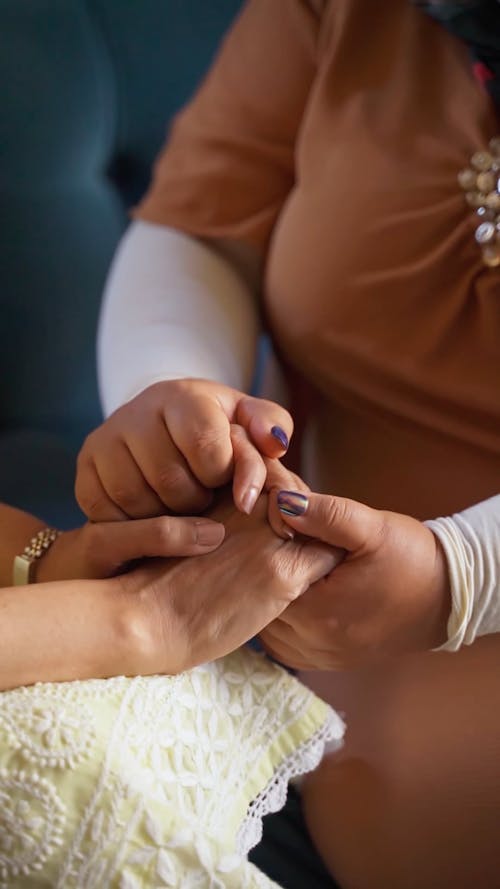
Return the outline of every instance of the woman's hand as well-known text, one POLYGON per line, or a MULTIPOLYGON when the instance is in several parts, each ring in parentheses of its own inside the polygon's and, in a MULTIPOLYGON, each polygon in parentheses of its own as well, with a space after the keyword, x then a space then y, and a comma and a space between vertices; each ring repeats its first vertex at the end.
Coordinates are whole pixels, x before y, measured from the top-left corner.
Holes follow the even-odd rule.
POLYGON ((268 651, 285 664, 301 669, 342 669, 406 652, 433 649, 446 640, 446 628, 451 606, 450 586, 444 553, 432 532, 420 522, 405 515, 375 510, 356 502, 332 496, 282 492, 278 498, 284 521, 296 532, 321 540, 337 548, 337 566, 330 575, 317 582, 261 633, 261 639, 268 651))
POLYGON ((235 503, 240 510, 250 513, 265 483, 266 470, 261 456, 276 458, 285 454, 294 425, 287 411, 272 402, 250 397, 227 386, 204 380, 185 379, 160 382, 151 386, 120 408, 88 437, 79 455, 75 493, 82 510, 93 521, 108 521, 161 515, 166 509, 185 514, 201 513, 211 501, 211 489, 224 485, 234 477, 233 487, 235 503), (239 435, 238 427, 245 431, 239 435))
POLYGON ((275 619, 311 585, 330 571, 336 561, 331 549, 320 542, 309 540, 284 540, 275 535, 268 523, 266 498, 262 496, 251 516, 243 515, 227 504, 216 509, 212 515, 226 523, 226 538, 217 551, 204 556, 142 567, 119 578, 127 603, 136 601, 142 613, 136 638, 143 639, 142 652, 132 672, 148 673, 155 672, 176 673, 227 654, 261 631, 264 626, 275 619))
POLYGON ((121 572, 132 562, 146 558, 200 555, 216 549, 224 539, 225 531, 223 524, 204 518, 184 518, 161 516, 149 519, 96 523, 87 523, 83 527, 62 533, 36 565, 36 582, 45 582, 59 580, 108 578, 121 572))
MULTIPOLYGON (((235 512, 233 505, 218 507, 213 517, 227 523, 227 537, 217 551, 178 560, 154 560, 116 578, 42 583, 0 589, 0 690, 40 681, 67 681, 97 677, 159 673, 174 674, 234 650, 280 614, 301 593, 330 570, 335 562, 329 547, 315 541, 284 541, 275 535, 267 521, 267 498, 263 498, 250 518, 235 512)), ((168 527, 172 520, 179 529, 185 520, 155 519, 150 522, 116 524, 116 533, 137 527, 168 527)), ((146 552, 156 552, 162 548, 152 544, 146 552)), ((40 562, 49 564, 49 550, 40 562)), ((18 511, 6 509, 7 513, 15 515, 18 511)), ((138 552, 135 546, 128 556, 138 552)))

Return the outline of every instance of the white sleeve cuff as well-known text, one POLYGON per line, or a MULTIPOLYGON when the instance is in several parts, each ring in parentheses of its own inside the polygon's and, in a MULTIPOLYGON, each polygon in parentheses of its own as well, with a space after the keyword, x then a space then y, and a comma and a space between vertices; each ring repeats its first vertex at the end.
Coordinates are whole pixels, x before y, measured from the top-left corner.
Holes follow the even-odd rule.
POLYGON ((452 596, 452 609, 448 624, 448 640, 439 650, 455 651, 464 644, 471 644, 478 636, 500 632, 500 494, 455 515, 425 522, 441 542, 448 562, 452 596))

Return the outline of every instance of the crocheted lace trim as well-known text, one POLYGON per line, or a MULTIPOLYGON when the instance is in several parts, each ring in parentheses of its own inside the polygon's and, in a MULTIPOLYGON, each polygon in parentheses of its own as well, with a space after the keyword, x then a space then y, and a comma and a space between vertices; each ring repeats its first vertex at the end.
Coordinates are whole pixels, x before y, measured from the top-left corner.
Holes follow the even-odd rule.
POLYGON ((252 801, 237 836, 237 852, 243 856, 248 855, 250 849, 259 843, 262 838, 264 816, 282 809, 286 802, 289 782, 294 778, 314 770, 318 765, 326 752, 333 752, 342 746, 345 724, 339 715, 334 711, 330 711, 324 723, 308 740, 304 742, 289 756, 282 761, 265 787, 252 801))

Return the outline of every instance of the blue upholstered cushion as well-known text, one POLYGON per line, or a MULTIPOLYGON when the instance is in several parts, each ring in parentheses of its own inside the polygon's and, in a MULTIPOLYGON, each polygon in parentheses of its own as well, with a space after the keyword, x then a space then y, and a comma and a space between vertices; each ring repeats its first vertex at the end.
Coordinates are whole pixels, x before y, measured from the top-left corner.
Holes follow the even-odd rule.
POLYGON ((63 447, 76 451, 85 434, 100 421, 95 372, 95 332, 102 287, 114 248, 127 220, 127 211, 146 188, 152 163, 173 113, 183 104, 207 66, 220 37, 241 3, 237 0, 0 0, 0 305, 0 436, 24 428, 60 438, 63 447))

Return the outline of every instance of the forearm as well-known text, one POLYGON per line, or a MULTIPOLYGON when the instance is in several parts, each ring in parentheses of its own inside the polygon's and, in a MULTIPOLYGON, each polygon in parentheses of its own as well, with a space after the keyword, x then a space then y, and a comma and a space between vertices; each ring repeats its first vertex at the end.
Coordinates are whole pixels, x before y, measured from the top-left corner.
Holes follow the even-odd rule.
POLYGON ((140 594, 128 595, 118 579, 102 581, 74 581, 36 584, 22 587, 0 589, 0 690, 41 681, 64 681, 139 673, 148 661, 149 638, 146 606, 140 594))
POLYGON ((500 499, 499 495, 452 516, 425 522, 441 542, 448 564, 452 595, 452 610, 448 625, 448 640, 441 649, 455 651, 463 644, 471 644, 478 636, 500 632, 500 499))
POLYGON ((99 330, 98 356, 101 397, 107 415, 151 384, 164 380, 188 377, 213 380, 246 391, 252 380, 258 331, 258 316, 253 289, 247 276, 239 271, 225 254, 177 231, 143 222, 135 222, 123 239, 112 266, 105 292, 99 330))
POLYGON ((34 535, 46 526, 43 521, 27 513, 4 504, 0 504, 0 587, 12 585, 12 578, 13 562, 16 555, 21 553, 34 535))

